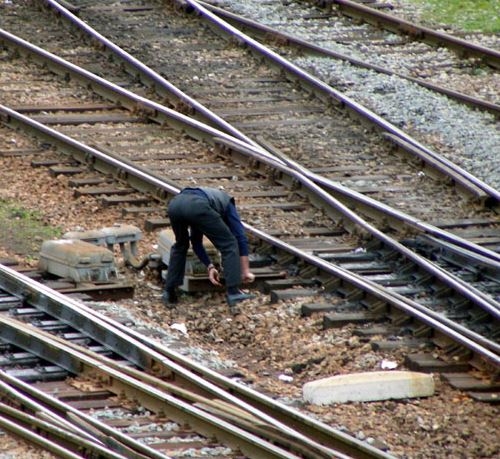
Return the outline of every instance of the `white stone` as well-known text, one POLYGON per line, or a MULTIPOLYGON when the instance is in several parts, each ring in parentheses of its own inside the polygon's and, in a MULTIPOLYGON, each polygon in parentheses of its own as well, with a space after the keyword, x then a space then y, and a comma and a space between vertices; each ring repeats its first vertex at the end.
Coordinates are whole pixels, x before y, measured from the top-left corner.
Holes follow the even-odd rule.
POLYGON ((432 374, 406 371, 377 371, 352 374, 339 375, 309 382, 303 385, 303 397, 306 402, 319 405, 357 401, 371 401, 406 398, 425 397, 434 395, 434 380, 432 374))

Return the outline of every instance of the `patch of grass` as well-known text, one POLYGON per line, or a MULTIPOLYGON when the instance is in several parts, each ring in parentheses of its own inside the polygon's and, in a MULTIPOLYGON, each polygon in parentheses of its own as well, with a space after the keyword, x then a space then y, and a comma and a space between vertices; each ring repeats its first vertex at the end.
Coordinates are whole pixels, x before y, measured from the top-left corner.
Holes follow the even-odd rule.
POLYGON ((495 33, 500 32, 500 2, 497 0, 414 0, 423 6, 422 20, 434 23, 448 24, 458 29, 468 32, 495 33))
POLYGON ((11 202, 0 200, 0 246, 20 256, 32 259, 37 259, 43 241, 57 238, 62 234, 62 230, 58 228, 53 228, 44 223, 42 215, 37 212, 26 209, 11 202))

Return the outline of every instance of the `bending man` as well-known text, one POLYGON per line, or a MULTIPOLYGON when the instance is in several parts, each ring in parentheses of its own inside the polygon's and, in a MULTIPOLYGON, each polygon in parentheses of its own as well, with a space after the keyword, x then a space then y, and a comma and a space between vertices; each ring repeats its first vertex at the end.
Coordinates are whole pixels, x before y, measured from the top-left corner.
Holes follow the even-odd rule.
POLYGON ((202 243, 203 236, 207 237, 221 254, 222 263, 227 291, 227 301, 230 306, 255 296, 241 292, 239 287, 242 282, 253 282, 254 276, 249 270, 248 241, 242 224, 236 208, 234 199, 221 189, 202 187, 198 188, 185 188, 171 200, 168 206, 168 214, 175 237, 175 242, 171 250, 164 293, 162 298, 166 305, 171 305, 177 302, 176 288, 183 283, 187 253, 191 241, 194 252, 203 264, 207 267, 209 279, 213 285, 221 286, 219 273, 211 261, 202 243))

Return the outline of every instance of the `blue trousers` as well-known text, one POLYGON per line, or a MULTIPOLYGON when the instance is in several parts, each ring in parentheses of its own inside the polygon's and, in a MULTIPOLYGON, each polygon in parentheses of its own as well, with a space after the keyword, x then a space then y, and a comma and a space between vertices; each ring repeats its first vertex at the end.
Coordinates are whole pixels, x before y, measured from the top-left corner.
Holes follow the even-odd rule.
POLYGON ((195 228, 206 236, 220 252, 226 287, 237 287, 241 282, 241 271, 238 244, 234 236, 220 214, 211 207, 207 198, 192 193, 181 193, 173 198, 168 205, 168 214, 175 237, 175 242, 171 250, 165 285, 166 291, 183 284, 187 253, 190 244, 189 233, 189 227, 195 228))

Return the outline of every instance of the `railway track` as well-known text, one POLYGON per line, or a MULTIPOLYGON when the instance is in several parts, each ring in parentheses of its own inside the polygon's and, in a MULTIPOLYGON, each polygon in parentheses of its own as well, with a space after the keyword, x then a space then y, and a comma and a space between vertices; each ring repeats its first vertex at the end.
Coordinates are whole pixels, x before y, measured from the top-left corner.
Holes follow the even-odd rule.
MULTIPOLYGON (((59 101, 63 100, 63 106, 49 103, 44 106, 34 99, 28 101, 27 106, 20 108, 27 114, 39 115, 38 121, 52 121, 63 132, 90 145, 85 152, 74 156, 82 158, 94 154, 95 150, 103 152, 123 152, 124 148, 128 148, 131 153, 126 163, 141 163, 141 170, 150 170, 155 169, 160 171, 169 170, 169 182, 157 178, 147 185, 138 185, 137 177, 141 175, 137 171, 130 175, 134 177, 131 181, 132 190, 121 190, 115 185, 108 190, 113 199, 103 199, 102 202, 115 203, 139 203, 143 205, 156 200, 159 204, 157 212, 163 207, 165 197, 168 192, 175 192, 177 186, 191 183, 195 181, 203 183, 218 183, 226 178, 225 184, 231 191, 238 194, 238 200, 242 202, 245 221, 259 223, 259 228, 264 228, 269 234, 262 234, 254 228, 250 228, 253 234, 265 241, 272 242, 274 248, 264 247, 257 250, 264 253, 275 252, 286 254, 282 262, 288 258, 290 262, 290 252, 294 256, 293 261, 299 259, 304 261, 311 262, 308 258, 311 254, 316 257, 310 265, 326 269, 327 277, 321 279, 321 283, 331 293, 328 279, 333 274, 340 276, 342 285, 337 285, 338 293, 343 290, 344 298, 354 298, 353 291, 345 296, 345 283, 358 281, 355 276, 350 279, 344 277, 347 273, 340 269, 329 271, 331 262, 317 254, 326 254, 332 247, 342 247, 346 254, 338 253, 338 259, 351 257, 350 262, 382 260, 382 264, 395 257, 393 253, 387 254, 387 247, 376 247, 365 255, 365 261, 359 254, 357 260, 352 251, 362 242, 357 236, 353 237, 349 230, 356 225, 348 223, 345 228, 340 227, 336 235, 330 236, 325 242, 324 237, 331 229, 331 220, 321 212, 315 209, 311 210, 310 201, 300 195, 311 196, 310 192, 305 192, 305 185, 310 183, 304 178, 299 179, 280 162, 273 159, 281 169, 279 173, 273 172, 275 183, 269 185, 269 165, 262 159, 262 150, 256 149, 254 159, 249 164, 247 159, 243 160, 248 151, 252 152, 254 148, 251 144, 244 145, 218 132, 211 131, 206 126, 200 131, 198 125, 185 119, 177 114, 170 119, 170 123, 177 128, 182 121, 184 130, 192 134, 194 138, 218 138, 209 142, 215 144, 219 148, 208 147, 185 137, 166 127, 167 123, 163 117, 163 128, 160 132, 155 129, 156 124, 161 117, 156 114, 152 116, 152 106, 142 112, 142 109, 130 111, 122 109, 121 104, 111 104, 98 98, 93 94, 80 89, 76 92, 73 87, 70 91, 63 89, 56 90, 54 98, 59 101), (159 139, 157 151, 148 150, 148 154, 141 153, 142 158, 135 156, 134 152, 139 151, 145 152, 145 144, 141 144, 136 140, 146 136, 149 144, 157 135, 159 139), (305 235, 304 227, 296 234, 292 232, 290 228, 303 226, 304 221, 309 222, 306 228, 310 228, 309 239, 316 234, 315 241, 306 240, 296 241, 296 245, 290 246, 288 243, 305 235), (92 123, 101 122, 97 125, 104 133, 103 138, 108 143, 102 146, 103 141, 99 142, 99 130, 85 130, 90 119, 92 123), (192 162, 193 154, 188 158, 179 158, 178 152, 180 149, 199 152, 196 156, 196 163, 192 162), (295 187, 294 202, 287 201, 284 197, 281 203, 277 201, 277 197, 290 194, 289 187, 293 183, 295 187), (185 167, 180 168, 177 178, 170 164, 177 165, 186 159, 185 167), (277 228, 271 224, 277 220, 276 216, 279 211, 287 226, 279 224, 277 228), (168 139, 168 144, 174 154, 165 156, 166 142, 165 133, 172 134, 168 139), (153 191, 146 201, 136 191, 153 191), (253 194, 253 198, 257 198, 255 189, 260 189, 262 201, 249 199, 249 194, 253 194), (118 195, 124 191, 128 192, 130 200, 118 199, 118 195), (81 104, 81 98, 93 101, 82 109, 81 104), (274 214, 270 216, 261 209, 273 207, 274 214), (49 114, 53 110, 57 115, 48 116, 44 113, 40 113, 39 107, 49 114), (123 132, 132 133, 132 139, 128 138, 123 139, 123 132), (78 115, 72 118, 68 113, 78 111, 78 115), (72 99, 72 94, 78 94, 79 101, 72 99), (297 218, 298 224, 294 224, 290 216, 297 218), (280 235, 279 239, 272 237, 272 233, 280 235), (169 185, 171 179, 175 179, 175 185, 169 185), (119 124, 118 129, 114 130, 113 125, 119 124), (65 91, 69 99, 64 100, 65 91), (114 136, 118 141, 110 141, 114 136), (208 172, 199 174, 206 168, 208 172), (250 193, 248 186, 253 187, 250 193), (130 126, 137 128, 135 132, 130 126), (37 110, 32 109, 38 104, 37 110), (205 167, 199 161, 204 161, 205 167), (296 188, 299 182, 301 187, 296 188), (160 187, 162 192, 157 193, 160 187), (157 186, 161 182, 163 186, 157 186), (103 119, 107 124, 102 123, 103 119), (287 173, 291 178, 287 178, 287 173)), ((489 249, 483 250, 476 245, 472 245, 471 255, 478 250, 486 259, 480 260, 487 265, 486 272, 495 272, 495 256, 489 249)), ((111 172, 109 166, 105 165, 105 160, 97 155, 90 162, 96 170, 111 172)), ((487 286, 480 296, 482 301, 491 302, 491 297, 495 296, 495 282, 492 286, 487 286), (484 295, 490 298, 485 301, 484 295)), ((335 214, 334 220, 338 223, 338 209, 341 208, 342 219, 347 220, 345 214, 346 210, 337 204, 337 211, 327 210, 325 215, 335 214)), ((84 193, 102 195, 104 190, 82 189, 77 192, 80 196, 84 193)), ((56 86, 61 85, 48 73, 41 79, 49 81, 49 86, 56 86)), ((492 232, 497 222, 493 217, 489 223, 486 217, 482 225, 491 225, 492 232)), ((52 170, 54 174, 58 174, 59 160, 56 155, 53 159, 55 163, 52 170)), ((450 253, 457 257, 457 248, 453 247, 451 251, 446 252, 446 257, 453 258, 450 253)), ((307 277, 307 266, 304 270, 302 261, 297 264, 299 270, 307 277)), ((17 115, 4 110, 10 122, 15 120, 17 115)), ((388 267, 376 266, 371 266, 378 274, 388 267)), ((381 294, 381 289, 377 287, 369 293, 376 296, 381 294)), ((321 210, 326 208, 318 205, 316 198, 312 199, 321 210)), ((279 298, 278 290, 273 290, 272 294, 279 298)), ((44 136, 54 139, 47 130, 44 136)), ((116 173, 116 177, 124 176, 122 167, 122 173, 116 173)), ((425 251, 425 245, 420 245, 419 250, 425 251)), ((313 269, 315 277, 319 277, 317 271, 313 269)), ((458 220, 454 219, 455 225, 459 225, 458 220)), ((361 269, 366 271, 369 267, 365 266, 361 269)), ((59 169, 59 174, 63 174, 63 169, 59 169)), ((477 255, 474 263, 479 263, 477 255)), ((495 244, 493 235, 491 244, 495 244)), ((44 86, 45 94, 48 87, 44 86)), ((72 173, 78 172, 78 167, 72 173)), ((468 222, 462 221, 462 226, 468 222)), ((439 247, 444 247, 440 241, 439 247)), ((19 116, 20 123, 23 118, 19 116)))
MULTIPOLYGON (((156 342, 132 332, 128 328, 7 268, 1 267, 3 313, 1 319, 3 350, 2 390, 17 394, 16 402, 34 412, 41 419, 36 426, 48 436, 66 440, 72 446, 67 448, 81 454, 103 454, 113 458, 112 452, 124 454, 115 457, 128 457, 132 454, 145 454, 149 457, 167 457, 160 454, 181 454, 188 449, 222 448, 213 442, 212 437, 236 451, 222 450, 225 457, 276 457, 391 457, 386 454, 257 393, 197 365, 156 342), (122 424, 108 425, 80 412, 91 408, 104 410, 117 407, 121 410, 128 405, 120 415, 122 424), (126 419, 133 416, 136 428, 132 430, 141 433, 140 425, 153 437, 164 440, 153 449, 134 440, 134 435, 119 430, 132 425, 126 419), (38 387, 30 388, 16 379, 27 382, 39 382, 38 387), (57 414, 49 417, 48 408, 56 408, 57 414), (13 319, 4 314, 10 309, 13 319), (22 322, 36 324, 37 329, 22 322), (196 431, 186 431, 184 425, 196 431), (111 437, 103 443, 104 435, 111 437), (203 432, 205 439, 198 437, 203 432)), ((7 418, 15 420, 17 415, 28 426, 35 421, 4 406, 2 411, 7 418)), ((3 428, 13 428, 9 423, 3 422, 3 428)))
MULTIPOLYGON (((205 45, 193 46, 189 44, 178 54, 186 62, 196 62, 207 67, 190 69, 189 75, 172 73, 182 71, 187 64, 174 64, 170 56, 168 65, 172 70, 162 69, 161 59, 155 55, 156 63, 154 67, 159 73, 165 75, 185 93, 190 93, 203 103, 209 98, 210 109, 235 126, 242 135, 253 137, 288 154, 292 153, 294 159, 309 158, 307 166, 311 169, 321 169, 321 173, 328 178, 374 197, 393 206, 401 205, 402 200, 391 199, 395 193, 405 193, 404 185, 409 181, 418 181, 420 188, 431 185, 430 181, 421 182, 421 174, 428 172, 420 166, 434 160, 431 152, 417 142, 410 160, 418 162, 418 170, 395 158, 391 149, 405 141, 405 135, 401 141, 401 132, 370 113, 363 113, 364 121, 373 122, 384 130, 384 135, 367 133, 362 123, 357 126, 350 124, 350 120, 335 110, 329 110, 331 121, 325 124, 323 115, 325 104, 311 101, 309 91, 298 91, 282 77, 283 89, 276 83, 281 80, 271 72, 266 74, 263 66, 235 46, 228 56, 233 67, 237 56, 239 71, 228 69, 229 75, 225 91, 220 91, 220 83, 225 76, 205 78, 202 82, 198 75, 210 75, 210 68, 222 69, 218 62, 223 58, 227 42, 209 33, 201 38, 210 48, 218 47, 216 61, 208 62, 208 52, 202 60, 194 55, 190 61, 187 52, 198 53, 205 45), (250 85, 247 74, 263 74, 255 80, 251 92, 255 94, 245 102, 238 94, 238 86, 250 85), (332 145, 325 143, 324 138, 364 139, 353 145, 337 142, 333 159, 332 145), (371 165, 371 174, 363 176, 359 174, 360 162, 371 165), (272 113, 272 124, 265 118, 272 113), (238 85, 237 78, 243 78, 242 83, 238 85), (384 196, 381 189, 391 196, 384 196), (222 92, 222 97, 217 96, 217 92, 222 92), (266 129, 274 131, 269 134, 266 129), (372 154, 377 149, 377 155, 372 154), (193 76, 194 81, 188 80, 193 76)), ((161 4, 152 4, 149 8, 143 7, 138 11, 124 9, 127 18, 122 29, 116 32, 117 44, 121 35, 128 36, 141 27, 147 27, 148 13, 155 21, 161 4)), ((336 93, 317 85, 312 90, 317 91, 331 103, 347 106, 354 111, 360 109, 354 104, 349 104, 346 99, 335 100, 336 93)), ((166 27, 172 19, 180 21, 170 26, 173 31, 191 27, 186 25, 192 18, 173 14, 162 19, 166 27)), ((418 210, 412 204, 412 213, 429 221, 433 218, 429 213, 433 207, 426 201, 418 210)), ((442 197, 438 202, 445 202, 445 190, 434 189, 428 191, 429 195, 442 197)), ((304 78, 300 78, 310 91, 315 82, 304 78)), ((112 14, 120 10, 106 7, 102 14, 112 14)), ((459 173, 454 179, 461 189, 459 173)), ((148 57, 142 54, 142 59, 148 64, 148 57)), ((85 6, 92 14, 92 9, 87 2, 85 6)), ((85 19, 92 25, 92 16, 85 19)), ((79 14, 84 15, 84 9, 80 7, 79 14)), ((53 46, 62 47, 52 40, 53 46)), ((162 46, 158 43, 157 47, 161 53, 162 46)), ((297 79, 297 75, 292 75, 291 79, 297 79)), ((112 32, 107 28, 109 34, 113 36, 112 32)))
POLYGON ((323 61, 331 58, 329 84, 340 90, 352 94, 359 88, 352 89, 353 81, 344 81, 335 66, 339 60, 357 67, 405 79, 466 104, 489 111, 497 116, 500 108, 497 104, 498 94, 495 88, 500 57, 495 50, 496 45, 493 36, 491 47, 482 46, 467 40, 437 32, 399 18, 395 15, 352 2, 331 2, 324 8, 313 5, 321 2, 290 2, 285 9, 279 4, 267 3, 256 8, 248 4, 235 1, 218 2, 202 2, 203 6, 241 30, 246 31, 280 52, 285 53, 289 59, 310 68, 321 65, 313 62, 312 56, 320 56, 323 61), (285 44, 298 50, 297 55, 285 50, 285 44), (436 46, 442 47, 436 52, 436 46))
MULTIPOLYGON (((491 179, 491 175, 485 175, 482 168, 476 166, 472 157, 484 156, 485 160, 496 164, 496 158, 489 153, 488 144, 494 151, 497 133, 493 129, 490 134, 478 141, 477 134, 470 130, 471 123, 487 133, 492 128, 494 121, 491 117, 485 117, 457 107, 450 115, 450 103, 435 97, 435 93, 416 91, 398 81, 377 78, 375 73, 357 75, 347 72, 344 78, 350 85, 355 82, 348 98, 313 79, 309 78, 304 82, 302 71, 290 64, 285 64, 287 78, 293 82, 301 81, 308 91, 315 93, 333 104, 358 114, 359 108, 356 103, 369 104, 376 113, 380 113, 385 117, 389 116, 398 128, 410 129, 427 143, 431 143, 451 160, 472 169, 475 175, 491 179), (443 121, 451 117, 467 120, 459 132, 454 131, 456 123, 451 124, 443 121), (449 129, 455 132, 451 135, 447 134, 449 129), (429 119, 431 125, 427 125, 425 119, 429 119), (372 84, 367 84, 367 78, 372 84), (415 120, 419 121, 416 127, 415 120)), ((169 69, 170 56, 166 60, 166 66, 163 72, 161 65, 161 54, 162 44, 158 42, 153 61, 145 55, 144 62, 149 63, 151 67, 166 75, 168 79, 178 83, 179 88, 184 89, 191 79, 199 79, 199 75, 210 75, 202 81, 194 81, 195 85, 207 85, 213 77, 210 69, 205 70, 198 68, 206 62, 206 58, 196 59, 197 63, 186 75, 180 75, 178 81, 170 72, 185 68, 185 64, 169 69)), ((231 40, 244 43, 247 49, 257 52, 259 59, 269 57, 269 51, 263 49, 257 44, 233 30, 229 30, 229 26, 217 20, 196 2, 188 6, 195 10, 203 20, 207 21, 210 28, 216 27, 218 33, 223 32, 231 40)), ((337 72, 328 64, 324 70, 321 65, 309 65, 305 66, 322 80, 329 81, 331 74, 337 72)), ((147 16, 141 13, 132 26, 123 29, 123 35, 133 34, 135 29, 140 28, 147 16)), ((376 125, 400 136, 399 130, 386 125, 382 120, 372 115, 367 118, 376 125)), ((127 16, 133 15, 134 10, 125 8, 127 16)), ((310 140, 311 135, 308 131, 301 137, 310 140)), ((231 75, 231 86, 235 83, 236 75, 231 75)), ((118 44, 122 34, 120 31, 116 37, 118 44)), ((203 93, 195 97, 203 102, 203 93)), ((143 50, 139 49, 136 53, 144 55, 143 50)), ((215 101, 212 90, 211 105, 215 101)), ((269 113, 269 106, 261 108, 269 113)), ((213 109, 217 113, 225 107, 213 109)), ((498 184, 493 181, 492 186, 498 188, 498 184)), ((227 108, 227 96, 223 105, 227 108)), ((288 51, 290 47, 284 47, 284 52, 288 51)), ((90 16, 87 20, 92 24, 92 20, 90 16)), ((186 91, 192 95, 192 89, 186 91)), ((106 35, 110 28, 106 27, 106 35)), ((281 140, 277 146, 283 145, 281 140)), ((234 113, 233 107, 228 108, 234 113)))

